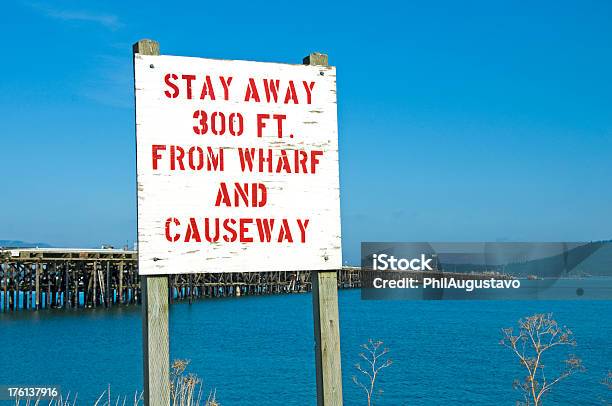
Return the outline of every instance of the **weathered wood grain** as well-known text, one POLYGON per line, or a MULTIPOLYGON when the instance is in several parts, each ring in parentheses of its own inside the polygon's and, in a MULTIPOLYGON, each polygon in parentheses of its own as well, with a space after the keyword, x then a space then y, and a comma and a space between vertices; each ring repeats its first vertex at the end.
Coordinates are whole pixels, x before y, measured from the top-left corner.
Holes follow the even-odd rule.
MULTIPOLYGON (((343 405, 339 325, 338 297, 337 293, 338 285, 337 273, 324 270, 311 272, 313 299, 313 312, 315 343, 316 377, 317 387, 317 405, 322 406, 339 406, 343 405)), ((319 53, 311 53, 303 59, 303 63, 309 65, 328 65, 328 55, 319 53)))
POLYGON ((170 398, 169 355, 168 307, 168 297, 167 276, 141 276, 143 327, 144 389, 143 397, 147 406, 169 406, 170 398))
MULTIPOLYGON (((141 276, 142 306, 143 334, 143 356, 144 392, 143 397, 146 406, 168 406, 170 401, 169 354, 169 342, 168 319, 169 314, 168 297, 168 276, 141 276)), ((159 43, 149 40, 142 40, 133 45, 134 59, 141 55, 159 55, 159 43)))
POLYGON ((322 406, 339 406, 343 404, 342 397, 342 379, 340 349, 339 318, 337 288, 337 273, 330 271, 317 271, 312 273, 313 311, 315 342, 316 376, 317 386, 317 405, 322 406))
MULTIPOLYGON (((203 272, 249 272, 341 269, 341 241, 336 90, 336 69, 320 63, 326 55, 314 54, 308 58, 317 64, 298 65, 169 56, 151 56, 136 54, 135 60, 139 258, 140 275, 203 272), (277 172, 242 171, 238 148, 254 148, 271 149, 275 158, 283 151, 323 151, 315 173, 277 172), (249 224, 249 233, 256 241, 206 241, 203 219, 275 219, 272 241, 260 242, 256 224, 249 224), (224 171, 188 168, 186 157, 184 170, 170 169, 170 146, 195 147, 224 151, 224 171), (229 207, 215 205, 220 182, 228 185, 262 183, 267 189, 267 203, 262 207, 229 207), (244 116, 244 132, 239 136, 206 134, 197 136, 192 128, 199 123, 192 117, 197 110, 223 113, 227 116, 236 111, 244 116), (271 118, 267 121, 262 138, 257 136, 257 114, 285 114, 283 137, 279 138, 276 133, 277 122, 271 118), (288 219, 293 226, 294 242, 280 241, 278 232, 282 219, 288 219), (264 80, 279 80, 278 101, 267 101, 264 80), (216 100, 199 98, 206 76, 210 77, 216 100), (173 89, 165 82, 166 74, 176 74, 179 91, 176 99, 165 95, 173 89), (258 87, 260 102, 244 101, 251 78, 258 87), (295 85, 299 103, 283 102, 291 80, 295 85), (309 219, 305 242, 298 241, 300 234, 295 219, 309 219), (199 227, 199 238, 188 238, 186 229, 192 217, 199 227), (153 145, 168 146, 160 154, 157 168, 153 168, 153 145), (170 223, 171 235, 179 235, 177 241, 169 241, 166 235, 166 225, 171 218, 176 218, 181 224, 170 223), (196 75, 191 84, 192 99, 187 98, 184 75, 196 75), (219 77, 232 77, 227 100, 219 77), (313 83, 310 105, 303 82, 313 83)), ((295 159, 289 155, 292 167, 295 159)))

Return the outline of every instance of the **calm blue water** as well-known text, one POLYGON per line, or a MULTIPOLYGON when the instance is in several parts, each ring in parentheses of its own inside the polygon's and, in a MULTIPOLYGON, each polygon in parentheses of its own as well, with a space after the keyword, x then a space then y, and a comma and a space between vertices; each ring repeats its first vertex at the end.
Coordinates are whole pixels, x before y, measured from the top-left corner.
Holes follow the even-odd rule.
MULTIPOLYGON (((547 400, 548 404, 601 405, 604 397, 611 401, 609 391, 599 382, 612 366, 612 314, 609 302, 361 301, 358 290, 340 291, 341 339, 345 405, 363 405, 365 399, 351 380, 361 344, 371 337, 383 340, 390 349, 394 364, 383 373, 379 386, 384 392, 376 405, 431 405, 468 403, 472 405, 514 405, 519 395, 512 388, 512 381, 523 374, 510 352, 499 345, 500 328, 514 325, 519 317, 538 312, 554 312, 556 319, 574 330, 579 345, 573 351, 583 359, 588 371, 560 383, 547 400)), ((224 405, 315 405, 315 385, 311 296, 307 294, 277 296, 232 298, 200 301, 192 305, 176 304, 170 308, 171 357, 191 359, 191 370, 204 378, 207 389, 216 388, 218 400, 224 405)), ((89 404, 110 384, 115 394, 129 394, 141 387, 141 321, 138 307, 110 310, 22 312, 0 315, 0 384, 54 384, 78 393, 83 404, 89 404)))

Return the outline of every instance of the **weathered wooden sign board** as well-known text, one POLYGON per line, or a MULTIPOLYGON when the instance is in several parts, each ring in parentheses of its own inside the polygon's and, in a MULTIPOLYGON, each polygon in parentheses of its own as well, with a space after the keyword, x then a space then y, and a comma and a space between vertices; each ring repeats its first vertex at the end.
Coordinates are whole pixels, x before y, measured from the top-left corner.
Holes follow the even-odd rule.
POLYGON ((304 58, 304 65, 293 65, 166 56, 159 56, 159 42, 143 39, 133 45, 136 107, 139 267, 142 292, 144 402, 146 406, 170 405, 168 294, 168 274, 176 273, 293 270, 311 270, 317 392, 317 405, 342 406, 342 386, 336 270, 341 266, 337 125, 335 68, 327 66, 327 55, 314 53, 304 58))
POLYGON ((292 270, 329 270, 341 268, 336 72, 334 67, 284 64, 136 54, 134 59, 136 106, 139 271, 143 276, 181 273, 292 270))

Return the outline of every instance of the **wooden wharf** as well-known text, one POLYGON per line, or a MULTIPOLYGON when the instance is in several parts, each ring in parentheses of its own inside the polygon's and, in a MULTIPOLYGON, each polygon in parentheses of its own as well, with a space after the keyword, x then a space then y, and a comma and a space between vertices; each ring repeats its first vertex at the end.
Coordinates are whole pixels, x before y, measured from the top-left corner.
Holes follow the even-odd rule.
MULTIPOLYGON (((141 303, 141 291, 138 270, 138 251, 118 249, 34 248, 0 248, 0 310, 4 312, 20 310, 32 310, 57 308, 72 309, 95 308, 101 307, 108 308, 120 305, 133 305, 141 303)), ((312 289, 310 271, 272 271, 259 273, 247 272, 187 274, 169 275, 168 294, 169 302, 194 300, 202 298, 210 298, 307 292, 312 289)), ((358 267, 345 267, 338 271, 338 288, 355 288, 361 286, 358 267)))

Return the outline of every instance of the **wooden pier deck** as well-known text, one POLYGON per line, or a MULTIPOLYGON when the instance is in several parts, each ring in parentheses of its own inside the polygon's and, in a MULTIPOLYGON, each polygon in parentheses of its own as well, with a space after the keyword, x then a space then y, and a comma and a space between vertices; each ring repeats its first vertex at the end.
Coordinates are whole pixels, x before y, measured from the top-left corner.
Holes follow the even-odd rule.
MULTIPOLYGON (((106 307, 140 304, 141 295, 137 264, 137 251, 116 249, 28 248, 0 249, 0 311, 31 310, 57 308, 72 309, 106 307)), ((311 290, 310 271, 272 271, 258 273, 244 272, 232 273, 178 274, 169 276, 169 301, 190 301, 201 298, 306 292, 311 290)), ((338 271, 338 288, 360 288, 359 268, 346 267, 338 271)))

